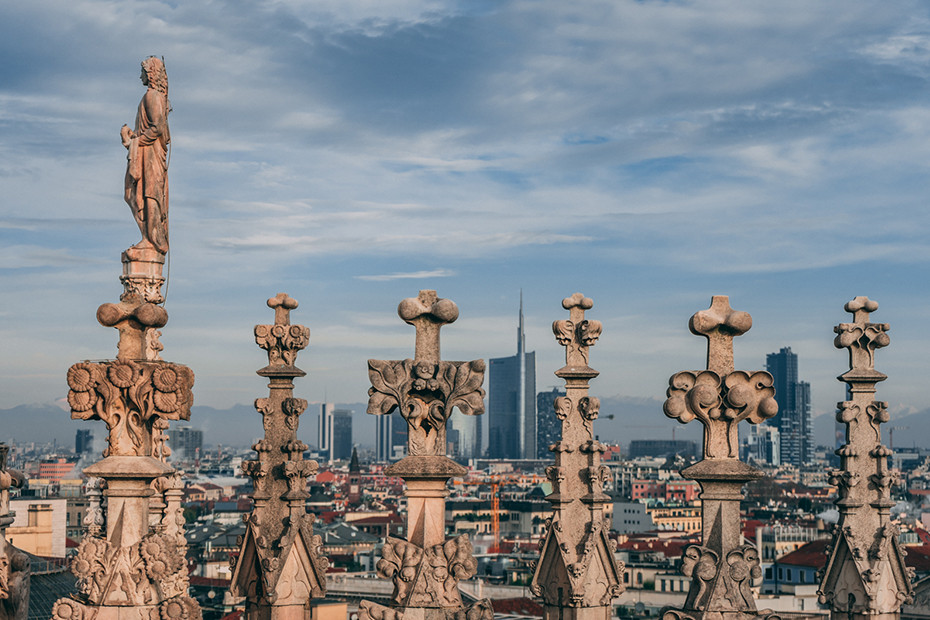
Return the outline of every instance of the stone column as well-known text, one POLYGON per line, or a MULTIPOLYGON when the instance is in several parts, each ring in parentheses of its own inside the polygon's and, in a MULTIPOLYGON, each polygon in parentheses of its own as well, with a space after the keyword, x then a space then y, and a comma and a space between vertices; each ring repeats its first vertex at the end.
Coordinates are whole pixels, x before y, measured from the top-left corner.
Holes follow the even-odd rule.
POLYGON ((25 478, 21 472, 7 468, 7 457, 10 449, 6 444, 0 443, 0 620, 26 620, 28 613, 31 569, 28 556, 6 540, 6 528, 14 522, 14 515, 10 509, 10 489, 23 487, 25 478))
MULTIPOLYGON (((188 620, 201 618, 200 606, 188 595, 189 583, 185 557, 186 549, 178 500, 166 502, 162 494, 180 485, 174 469, 166 463, 168 420, 189 420, 194 373, 185 366, 161 360, 158 330, 167 323, 168 313, 162 305, 164 251, 138 245, 123 252, 123 292, 118 303, 105 303, 97 309, 97 319, 102 325, 115 328, 119 334, 116 360, 82 362, 72 365, 67 374, 72 419, 102 420, 109 432, 104 458, 83 471, 95 480, 89 485, 91 500, 86 532, 71 566, 78 579, 79 597, 58 599, 53 609, 54 618, 62 620, 150 620, 159 616, 164 620, 188 620), (98 492, 106 496, 106 508, 101 507, 98 492)), ((154 213, 136 212, 137 223, 154 213)), ((167 213, 162 223, 167 231, 167 213)))
POLYGON ((588 365, 589 350, 596 342, 602 330, 600 321, 585 319, 585 311, 593 308, 593 301, 578 292, 562 301, 562 307, 570 311, 569 320, 556 320, 552 326, 558 343, 566 348, 566 365, 554 373, 566 381, 566 395, 555 400, 553 413, 562 421, 561 439, 548 448, 555 454, 555 465, 548 467, 546 471, 554 490, 547 498, 553 505, 553 515, 547 521, 547 531, 540 546, 541 552, 532 580, 532 592, 543 599, 545 620, 608 620, 611 616, 611 600, 623 591, 622 580, 623 566, 614 559, 615 542, 607 538, 610 524, 604 513, 604 505, 611 499, 602 491, 610 470, 600 462, 606 447, 594 438, 593 423, 599 413, 599 399, 588 395, 589 381, 600 374, 588 365))
POLYGON ((847 620, 890 620, 899 618, 902 604, 911 600, 913 571, 905 566, 904 553, 898 542, 898 527, 890 521, 889 510, 895 503, 891 498, 891 488, 897 481, 898 470, 889 470, 888 460, 893 452, 882 444, 880 424, 890 421, 886 402, 874 400, 877 383, 888 378, 874 368, 874 350, 889 345, 888 324, 869 322, 869 315, 878 309, 878 303, 863 297, 857 297, 845 305, 845 310, 853 314, 853 322, 836 325, 835 347, 849 349, 850 370, 837 378, 848 385, 849 400, 838 403, 836 419, 846 425, 846 443, 835 452, 841 457, 841 468, 831 472, 831 482, 838 487, 839 495, 836 504, 840 513, 819 592, 821 603, 829 606, 832 618, 847 620))
POLYGON ((770 613, 757 611, 751 588, 752 580, 761 577, 759 554, 751 544, 741 545, 740 503, 744 483, 762 476, 762 471, 738 460, 738 423, 743 420, 757 424, 777 414, 772 377, 765 371, 734 371, 733 338, 751 329, 752 321, 749 313, 731 310, 727 296, 714 296, 709 309, 697 313, 689 320, 691 332, 708 338, 707 369, 702 371, 681 371, 670 378, 664 410, 666 415, 684 424, 697 418, 704 425, 703 460, 681 471, 683 477, 698 481, 702 490, 702 544, 686 547, 682 560, 682 573, 693 580, 683 609, 665 609, 662 620, 700 619, 733 620, 766 617, 770 613))
POLYGON ((254 330, 256 343, 268 353, 268 365, 256 373, 269 379, 269 397, 255 400, 255 407, 263 417, 264 438, 253 446, 259 458, 242 463, 242 470, 252 478, 254 509, 246 520, 247 529, 238 554, 232 558, 231 595, 246 598, 245 616, 249 620, 302 620, 310 618, 310 599, 324 597, 326 589, 325 576, 329 561, 321 554, 322 539, 313 532, 314 517, 305 510, 307 478, 318 471, 317 461, 303 461, 303 452, 309 447, 297 438, 298 418, 307 406, 307 401, 293 396, 293 379, 307 374, 294 365, 298 352, 309 344, 310 330, 306 326, 290 324, 290 311, 298 307, 297 301, 281 293, 266 302, 275 312, 275 325, 257 325, 254 330))
POLYGON ((394 592, 390 608, 363 600, 359 607, 360 620, 447 620, 464 617, 468 620, 493 620, 493 609, 486 598, 467 608, 462 603, 457 581, 474 577, 477 567, 467 535, 445 540, 445 500, 449 478, 466 475, 467 470, 445 456, 446 424, 454 406, 467 416, 484 413, 483 395, 484 361, 450 362, 440 360, 440 327, 458 319, 458 308, 452 301, 438 298, 434 290, 422 290, 417 298, 407 298, 399 304, 398 313, 403 320, 416 328, 415 358, 398 361, 368 360, 371 384, 368 414, 388 415, 397 408, 408 424, 408 456, 387 468, 385 474, 402 477, 406 483, 407 511, 407 539, 387 537, 376 569, 381 577, 394 580, 394 592))

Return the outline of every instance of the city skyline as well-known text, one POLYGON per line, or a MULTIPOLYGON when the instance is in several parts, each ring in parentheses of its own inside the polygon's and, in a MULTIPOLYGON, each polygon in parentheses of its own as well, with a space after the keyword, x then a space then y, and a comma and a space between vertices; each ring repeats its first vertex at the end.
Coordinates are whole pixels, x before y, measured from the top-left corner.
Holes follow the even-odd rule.
POLYGON ((67 391, 64 374, 73 362, 115 356, 116 333, 95 323, 96 308, 119 297, 120 253, 139 238, 121 194, 126 159, 118 128, 132 120, 142 92, 138 63, 149 54, 164 56, 171 86, 171 250, 163 356, 193 369, 195 404, 226 409, 263 393, 251 326, 267 322, 265 299, 283 290, 301 302, 292 319, 311 328, 311 343, 298 364, 309 373, 300 391, 308 401, 360 402, 368 387, 366 359, 402 359, 413 354, 412 331, 394 315, 397 302, 427 287, 459 304, 459 321, 442 331, 446 359, 487 359, 511 355, 512 313, 520 288, 524 291, 527 343, 535 352, 539 388, 552 386, 563 356, 548 327, 562 314, 561 299, 579 290, 596 301, 592 314, 605 328, 590 365, 599 370, 592 394, 662 400, 671 373, 703 366, 704 342, 687 333, 687 320, 716 294, 730 294, 732 307, 752 313, 756 325, 739 340, 737 367, 762 369, 765 354, 787 344, 804 360, 814 416, 830 415, 846 391, 835 378, 845 368, 845 354, 833 348, 833 325, 848 320, 842 304, 859 294, 881 303, 873 318, 892 326, 878 369, 889 376, 881 391, 893 416, 926 409, 922 388, 930 339, 922 323, 930 275, 928 150, 930 146, 930 7, 920 3, 827 2, 764 6, 718 1, 694 5, 652 2, 559 3, 337 2, 243 5, 230 12, 197 3, 81 1, 47 9, 32 2, 0 6, 4 59, 0 72, 0 181, 4 190, 0 218, 0 408, 61 402, 67 391))

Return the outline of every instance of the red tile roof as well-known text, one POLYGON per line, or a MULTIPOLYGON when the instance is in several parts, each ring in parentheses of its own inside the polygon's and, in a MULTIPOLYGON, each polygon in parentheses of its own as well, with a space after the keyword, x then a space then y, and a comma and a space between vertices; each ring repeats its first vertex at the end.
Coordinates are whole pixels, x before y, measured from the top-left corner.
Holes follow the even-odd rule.
POLYGON ((539 617, 543 617, 543 607, 538 603, 529 598, 521 597, 522 598, 502 599, 493 599, 491 602, 495 614, 507 614, 539 617))

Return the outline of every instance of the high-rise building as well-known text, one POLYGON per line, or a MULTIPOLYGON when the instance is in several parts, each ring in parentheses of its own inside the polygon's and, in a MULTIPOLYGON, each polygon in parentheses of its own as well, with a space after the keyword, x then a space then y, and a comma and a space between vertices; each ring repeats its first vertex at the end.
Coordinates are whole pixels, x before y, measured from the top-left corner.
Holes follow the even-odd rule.
POLYGON ((350 458, 353 450, 352 429, 352 411, 344 409, 336 409, 332 411, 332 450, 330 456, 330 460, 344 460, 350 458))
POLYGON ((775 398, 779 408, 778 415, 772 420, 779 431, 780 441, 781 463, 794 465, 799 467, 808 462, 811 454, 810 383, 798 381, 798 356, 792 352, 790 347, 784 347, 777 353, 771 353, 766 356, 766 369, 774 378, 775 398))
POLYGON ((748 433, 743 440, 740 456, 745 461, 753 461, 774 466, 781 465, 780 447, 781 443, 779 430, 772 423, 761 423, 756 425, 749 425, 748 433))
POLYGON ((168 429, 168 442, 172 452, 172 458, 186 460, 194 460, 199 458, 202 450, 203 440, 203 431, 199 429, 195 429, 189 426, 180 426, 168 429))
POLYGON ((79 429, 76 431, 75 444, 75 453, 79 455, 83 454, 92 450, 93 435, 90 429, 79 429))
POLYGON ((447 453, 453 459, 464 460, 481 457, 480 447, 481 417, 461 414, 461 412, 455 412, 449 419, 447 423, 447 442, 451 448, 447 453))
POLYGON ((489 427, 489 454, 490 458, 533 459, 537 458, 536 436, 535 352, 525 352, 525 341, 522 296, 521 292, 517 340, 517 355, 509 357, 489 359, 488 421, 489 427))
POLYGON ((394 461, 403 458, 406 450, 407 431, 408 425, 400 415, 391 414, 376 416, 376 459, 381 462, 394 461))
POLYGON ((320 412, 318 420, 318 427, 317 448, 320 454, 325 456, 326 460, 332 460, 333 413, 335 406, 331 403, 327 403, 323 402, 320 407, 320 412))
POLYGON ((555 412, 555 399, 567 393, 563 390, 553 387, 551 391, 539 392, 536 400, 537 422, 537 458, 542 459, 552 458, 548 447, 561 439, 561 422, 555 412))

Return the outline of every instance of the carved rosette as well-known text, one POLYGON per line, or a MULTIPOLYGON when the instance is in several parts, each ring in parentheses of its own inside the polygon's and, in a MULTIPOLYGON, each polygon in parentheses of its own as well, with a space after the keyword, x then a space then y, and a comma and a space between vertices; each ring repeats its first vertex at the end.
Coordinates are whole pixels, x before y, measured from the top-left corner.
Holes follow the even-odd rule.
POLYGON ((840 468, 831 472, 830 481, 838 490, 837 506, 840 512, 827 563, 821 573, 820 601, 836 614, 872 616, 882 614, 899 614, 902 605, 913 598, 913 571, 904 564, 904 552, 897 540, 898 532, 888 513, 895 502, 891 498, 892 489, 898 482, 898 472, 888 467, 892 451, 882 443, 881 425, 891 420, 886 403, 874 399, 877 383, 885 379, 885 375, 875 370, 875 351, 890 344, 888 324, 869 322, 870 314, 878 309, 878 303, 865 297, 857 297, 845 305, 845 310, 853 314, 853 322, 835 326, 835 347, 849 350, 849 370, 838 378, 846 384, 851 400, 837 403, 836 420, 846 425, 846 443, 836 451, 840 458, 840 468))
POLYGON ((159 420, 189 420, 192 401, 193 372, 185 366, 161 361, 108 361, 104 362, 84 362, 73 365, 68 371, 67 379, 70 389, 68 396, 72 419, 99 419, 106 423, 109 431, 108 444, 103 456, 152 456, 158 458, 164 442, 163 427, 158 424, 159 420))
POLYGON ((94 608, 102 606, 152 606, 161 601, 161 606, 182 605, 188 618, 200 618, 200 608, 187 597, 189 582, 186 561, 186 544, 175 535, 153 532, 134 545, 116 547, 102 537, 88 534, 82 539, 71 565, 72 572, 78 579, 77 584, 81 600, 62 598, 56 604, 52 615, 63 620, 95 615, 94 608))
POLYGON ((485 363, 482 359, 466 362, 419 362, 408 359, 400 361, 369 360, 369 376, 372 386, 369 390, 368 414, 389 415, 397 408, 409 426, 408 442, 410 455, 445 455, 446 424, 454 406, 462 413, 468 415, 481 415, 484 411, 483 400, 485 393, 481 386, 484 380, 485 363))

